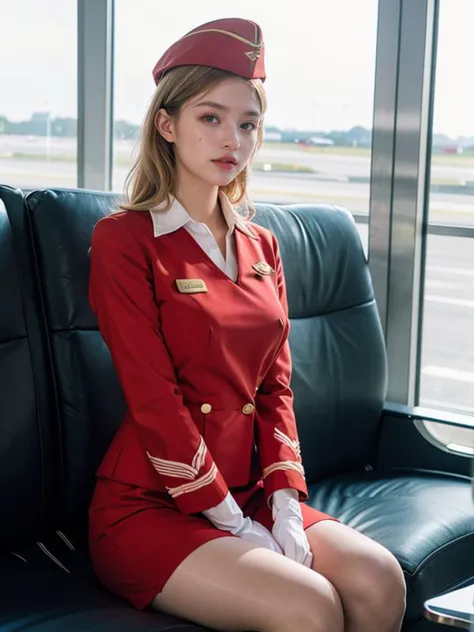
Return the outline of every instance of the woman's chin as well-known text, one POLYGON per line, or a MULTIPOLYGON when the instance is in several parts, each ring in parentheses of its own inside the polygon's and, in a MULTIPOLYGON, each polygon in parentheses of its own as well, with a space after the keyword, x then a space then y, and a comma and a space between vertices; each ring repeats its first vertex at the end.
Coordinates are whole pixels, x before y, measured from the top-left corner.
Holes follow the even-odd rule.
POLYGON ((230 184, 235 178, 235 174, 223 174, 219 176, 215 175, 211 177, 206 178, 205 180, 210 186, 224 187, 230 184))

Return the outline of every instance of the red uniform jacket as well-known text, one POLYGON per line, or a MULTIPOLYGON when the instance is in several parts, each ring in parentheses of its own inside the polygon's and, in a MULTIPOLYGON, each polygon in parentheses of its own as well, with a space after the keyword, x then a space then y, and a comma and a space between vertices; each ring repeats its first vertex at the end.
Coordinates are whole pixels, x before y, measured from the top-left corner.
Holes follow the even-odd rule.
POLYGON ((235 235, 239 274, 235 283, 216 266, 185 228, 154 238, 150 213, 125 211, 110 215, 97 222, 92 238, 89 298, 102 335, 109 348, 129 409, 101 464, 98 475, 159 492, 181 511, 195 514, 220 503, 230 488, 240 487, 263 478, 266 499, 279 488, 298 489, 301 501, 308 497, 301 459, 290 387, 291 363, 288 342, 289 324, 284 280, 276 240, 270 231, 239 218, 236 224, 235 235))

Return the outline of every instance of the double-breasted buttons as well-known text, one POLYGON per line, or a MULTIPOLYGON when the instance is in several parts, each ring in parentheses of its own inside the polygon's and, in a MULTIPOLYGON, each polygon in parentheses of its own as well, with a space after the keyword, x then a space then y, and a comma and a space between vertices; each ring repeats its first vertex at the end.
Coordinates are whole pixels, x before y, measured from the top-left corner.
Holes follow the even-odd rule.
POLYGON ((242 407, 242 411, 245 415, 249 415, 253 413, 255 409, 255 406, 251 403, 247 403, 242 407))
POLYGON ((212 407, 209 403, 205 403, 201 405, 201 413, 204 414, 208 414, 212 411, 212 407))

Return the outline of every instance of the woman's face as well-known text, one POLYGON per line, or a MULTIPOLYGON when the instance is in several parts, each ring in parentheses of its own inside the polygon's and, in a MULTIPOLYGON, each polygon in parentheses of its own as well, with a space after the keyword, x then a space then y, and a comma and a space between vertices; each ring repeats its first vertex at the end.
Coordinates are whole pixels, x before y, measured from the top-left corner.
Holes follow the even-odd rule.
POLYGON ((243 79, 237 77, 225 79, 205 94, 191 100, 184 105, 177 117, 171 118, 162 109, 157 118, 157 125, 160 132, 168 142, 173 142, 177 163, 178 179, 200 180, 212 186, 224 186, 230 183, 245 167, 253 156, 258 142, 258 128, 261 123, 260 107, 258 98, 252 85, 243 79))

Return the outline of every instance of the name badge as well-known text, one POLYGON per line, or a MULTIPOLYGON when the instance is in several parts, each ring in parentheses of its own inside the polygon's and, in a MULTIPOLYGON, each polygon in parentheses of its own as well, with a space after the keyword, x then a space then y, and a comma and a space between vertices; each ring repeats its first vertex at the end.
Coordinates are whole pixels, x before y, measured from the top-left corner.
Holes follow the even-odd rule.
POLYGON ((205 283, 202 279, 176 279, 176 284, 179 292, 187 294, 198 293, 202 293, 209 292, 205 283))

